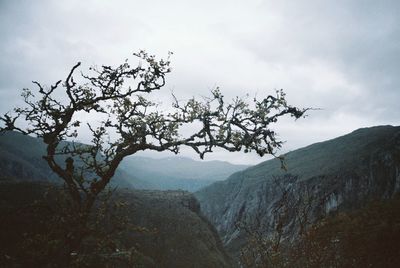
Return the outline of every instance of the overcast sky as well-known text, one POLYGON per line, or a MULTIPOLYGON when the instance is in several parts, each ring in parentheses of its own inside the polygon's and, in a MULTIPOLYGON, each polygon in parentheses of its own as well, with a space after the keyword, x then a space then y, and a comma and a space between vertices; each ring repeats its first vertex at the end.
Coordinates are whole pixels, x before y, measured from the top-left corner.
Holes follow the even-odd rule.
MULTIPOLYGON (((285 144, 282 153, 313 143, 333 138, 350 132, 358 128, 386 124, 399 125, 400 113, 400 1, 357 1, 353 0, 317 1, 271 1, 253 0, 239 1, 229 0, 135 1, 40 1, 0 0, 0 113, 7 112, 20 101, 20 89, 31 86, 31 80, 37 80, 49 85, 65 77, 75 62, 82 61, 84 68, 96 64, 118 64, 133 53, 143 49, 163 59, 172 50, 172 73, 167 77, 168 83, 158 97, 165 102, 171 102, 170 91, 183 98, 205 95, 217 85, 228 98, 247 94, 261 96, 273 93, 274 89, 284 89, 291 104, 304 107, 314 107, 322 109, 310 112, 307 118, 296 121, 290 119, 281 121, 276 128, 285 144)), ((220 159, 236 163, 254 164, 263 160, 252 154, 231 154, 220 151, 206 156, 206 160, 220 159)), ((182 155, 195 156, 184 150, 182 155)))

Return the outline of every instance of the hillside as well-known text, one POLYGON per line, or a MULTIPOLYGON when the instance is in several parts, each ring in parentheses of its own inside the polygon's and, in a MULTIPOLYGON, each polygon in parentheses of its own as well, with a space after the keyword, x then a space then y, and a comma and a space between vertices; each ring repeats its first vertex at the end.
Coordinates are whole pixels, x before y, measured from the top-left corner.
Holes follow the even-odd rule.
MULTIPOLYGON (((237 258, 241 248, 246 244, 247 238, 245 232, 238 227, 238 223, 242 223, 260 233, 268 236, 271 227, 277 219, 274 213, 285 194, 290 193, 287 203, 293 203, 300 198, 313 200, 309 217, 314 221, 330 214, 342 211, 348 211, 362 207, 371 200, 378 200, 392 198, 400 189, 400 127, 386 126, 369 128, 359 129, 347 135, 338 138, 308 146, 289 153, 285 156, 286 171, 282 169, 280 161, 276 159, 267 161, 234 174, 224 181, 215 183, 197 192, 196 196, 201 204, 201 209, 217 229, 226 247, 237 258)), ((293 205, 289 213, 292 218, 287 224, 287 233, 293 235, 295 209, 293 205)))
MULTIPOLYGON (((42 157, 45 153, 46 148, 44 143, 39 139, 21 134, 16 132, 8 132, 0 134, 0 180, 23 181, 38 181, 45 182, 60 183, 61 181, 58 177, 48 166, 42 157)), ((126 187, 130 188, 134 186, 138 188, 143 188, 150 187, 149 183, 145 181, 126 173, 122 170, 117 170, 114 178, 112 181, 112 186, 126 187)), ((63 163, 64 159, 58 158, 59 163, 63 163)))
POLYGON ((0 135, 0 179, 30 180, 51 181, 55 179, 56 177, 52 171, 48 168, 46 162, 42 160, 45 150, 44 144, 38 139, 22 135, 15 132, 7 132, 0 135))

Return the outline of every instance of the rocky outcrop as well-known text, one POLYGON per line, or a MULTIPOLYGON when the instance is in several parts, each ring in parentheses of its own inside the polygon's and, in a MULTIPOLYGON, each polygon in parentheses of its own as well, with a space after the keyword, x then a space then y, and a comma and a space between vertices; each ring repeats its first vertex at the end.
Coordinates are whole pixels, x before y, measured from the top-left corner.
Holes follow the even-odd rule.
POLYGON ((207 220, 202 217, 199 210, 199 204, 192 194, 184 191, 168 191, 136 190, 134 191, 127 191, 122 194, 123 199, 132 204, 132 220, 138 226, 142 226, 150 230, 155 230, 155 232, 149 234, 127 233, 126 237, 132 241, 132 245, 136 245, 141 252, 155 261, 159 267, 231 267, 231 260, 226 254, 217 232, 207 220))
MULTIPOLYGON (((400 127, 381 126, 371 128, 359 129, 347 135, 331 140, 319 143, 288 153, 285 157, 287 170, 282 170, 280 161, 276 159, 267 161, 241 172, 236 173, 225 181, 216 183, 197 192, 196 195, 201 205, 201 210, 217 229, 225 246, 236 257, 246 240, 246 234, 238 227, 238 223, 242 223, 261 233, 268 233, 276 218, 274 212, 279 205, 285 193, 290 194, 288 202, 293 204, 301 200, 310 200, 309 216, 312 221, 330 213, 360 208, 369 200, 390 198, 400 190, 400 127)), ((290 220, 285 228, 296 228, 290 220)), ((298 212, 295 205, 291 205, 293 215, 298 212)))

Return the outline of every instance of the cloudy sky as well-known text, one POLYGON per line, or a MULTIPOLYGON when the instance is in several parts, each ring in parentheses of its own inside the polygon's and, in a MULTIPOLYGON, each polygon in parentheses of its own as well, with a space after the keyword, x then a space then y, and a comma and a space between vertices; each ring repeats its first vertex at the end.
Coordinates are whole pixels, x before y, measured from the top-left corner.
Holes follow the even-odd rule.
MULTIPOLYGON (((212 88, 219 86, 226 97, 243 96, 247 94, 261 96, 273 93, 274 89, 284 88, 290 103, 297 106, 322 108, 311 112, 307 118, 296 121, 283 119, 276 128, 282 139, 287 141, 281 152, 286 152, 309 144, 343 135, 358 128, 376 125, 399 125, 400 113, 400 1, 345 0, 327 1, 270 1, 256 0, 236 1, 232 0, 132 1, 56 1, 0 0, 0 112, 4 113, 20 102, 20 89, 31 86, 31 80, 37 80, 49 85, 66 76, 72 66, 78 61, 82 61, 84 68, 96 64, 118 64, 135 52, 143 49, 164 59, 170 51, 174 52, 172 59, 173 72, 168 76, 168 83, 158 97, 165 102, 171 102, 170 91, 184 99, 193 96, 207 95, 212 88)), ((229 154, 219 151, 207 156, 206 160, 220 159, 238 163, 254 164, 263 160, 252 154, 229 154)), ((184 149, 183 155, 193 156, 184 149)))

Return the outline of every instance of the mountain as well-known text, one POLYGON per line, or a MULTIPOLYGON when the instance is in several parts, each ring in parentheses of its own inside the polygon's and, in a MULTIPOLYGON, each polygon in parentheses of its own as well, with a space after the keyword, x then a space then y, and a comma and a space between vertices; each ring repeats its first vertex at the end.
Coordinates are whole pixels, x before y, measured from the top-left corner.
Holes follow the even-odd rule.
POLYGON ((130 156, 125 159, 121 165, 121 169, 128 173, 148 182, 153 186, 149 189, 172 190, 179 189, 191 191, 195 191, 216 181, 226 180, 231 174, 249 167, 245 165, 235 165, 228 162, 220 161, 196 161, 192 159, 184 157, 171 157, 156 159, 146 157, 130 156))
POLYGON ((0 178, 5 179, 26 180, 31 180, 48 181, 55 180, 56 176, 50 169, 42 158, 45 153, 45 145, 38 139, 20 134, 15 132, 7 132, 0 134, 0 178))
MULTIPOLYGON (((46 146, 40 139, 14 132, 7 132, 0 134, 0 180, 25 181, 42 181, 59 183, 62 181, 58 177, 48 166, 42 157, 46 151, 46 146)), ((112 186, 127 187, 133 187, 142 188, 151 187, 149 183, 123 171, 118 169, 112 182, 112 186)), ((58 158, 59 163, 64 163, 64 159, 58 158)))
MULTIPOLYGON (((246 244, 248 240, 248 235, 239 224, 253 231, 268 236, 271 232, 271 227, 281 219, 275 213, 282 205, 282 199, 288 204, 297 204, 301 201, 310 200, 309 221, 315 221, 332 214, 355 210, 363 207, 372 200, 382 200, 392 198, 400 189, 400 127, 386 126, 359 129, 347 135, 327 141, 314 144, 288 153, 284 156, 286 169, 281 169, 281 162, 277 159, 269 160, 232 175, 225 181, 217 182, 194 193, 201 204, 201 209, 206 216, 217 229, 225 246, 232 255, 238 258, 240 251, 246 244)), ((286 230, 289 238, 299 226, 294 223, 295 213, 300 210, 293 205, 289 205, 286 213, 292 218, 286 222, 286 230)))
MULTIPOLYGON (((140 258, 136 259, 137 267, 213 267, 218 268, 231 267, 231 260, 225 252, 217 233, 207 220, 201 215, 198 202, 191 193, 181 191, 152 191, 123 189, 115 191, 112 199, 118 204, 125 203, 124 209, 118 212, 123 213, 121 217, 124 221, 128 220, 123 233, 113 239, 120 249, 127 249, 128 251, 116 253, 94 261, 99 263, 88 267, 133 267, 123 263, 111 263, 125 254, 130 254, 133 247, 140 258), (150 231, 139 231, 145 228, 150 231)), ((44 247, 38 238, 47 238, 46 224, 51 217, 48 209, 43 209, 39 206, 35 207, 47 194, 49 184, 33 182, 0 182, 0 213, 7 216, 0 219, 0 247, 2 251, 0 262, 6 267, 44 267, 53 252, 45 250, 51 248, 50 243, 43 239, 44 247)), ((93 254, 90 249, 88 254, 93 254)))
MULTIPOLYGON (((177 190, 179 189, 193 191, 197 190, 214 182, 225 179, 232 174, 249 166, 242 165, 235 165, 222 161, 197 161, 183 157, 171 157, 158 159, 154 159, 146 157, 131 156, 124 159, 112 180, 112 186, 127 187, 133 187, 137 189, 170 190, 177 190)), ((0 135, 0 180, 10 179, 21 181, 43 181, 60 182, 60 180, 50 169, 42 158, 45 153, 46 148, 44 143, 39 139, 21 134, 16 132, 7 132, 0 135)), ((62 159, 58 159, 61 164, 65 161, 62 159)))

